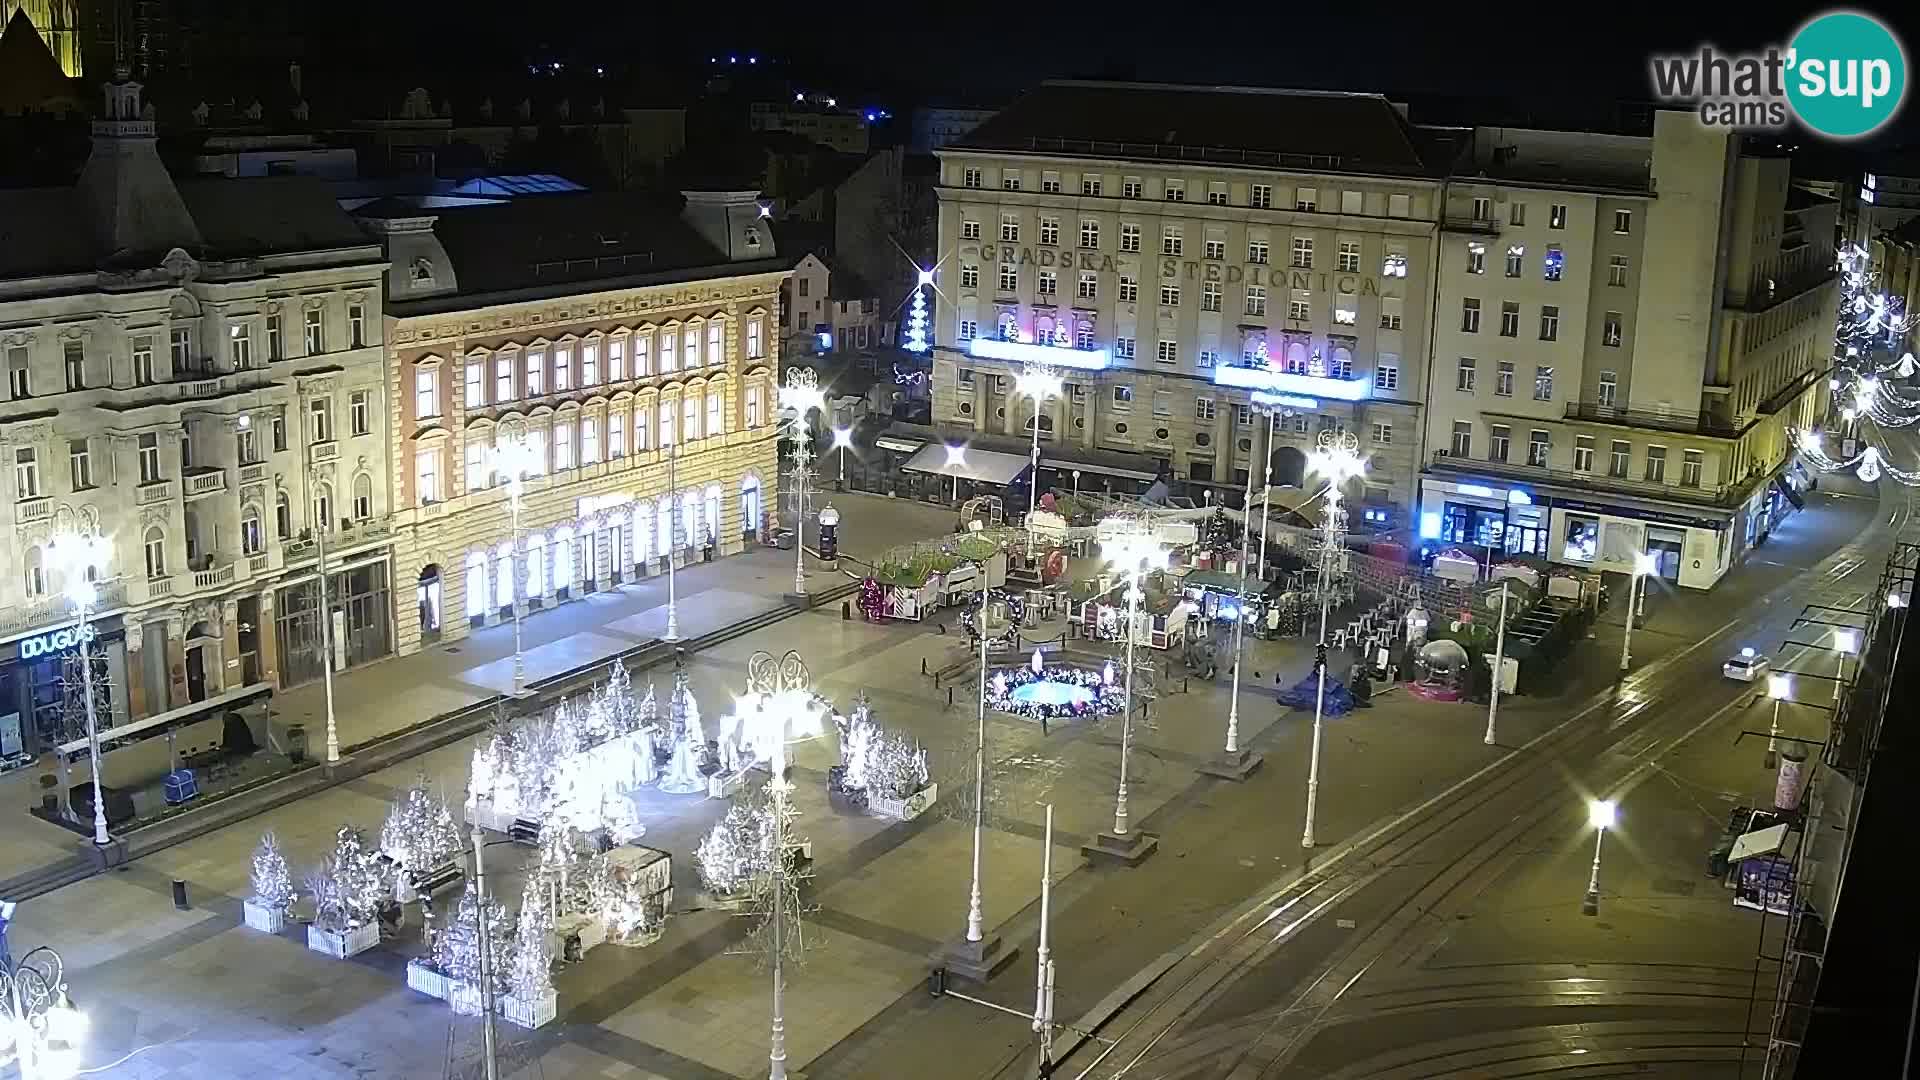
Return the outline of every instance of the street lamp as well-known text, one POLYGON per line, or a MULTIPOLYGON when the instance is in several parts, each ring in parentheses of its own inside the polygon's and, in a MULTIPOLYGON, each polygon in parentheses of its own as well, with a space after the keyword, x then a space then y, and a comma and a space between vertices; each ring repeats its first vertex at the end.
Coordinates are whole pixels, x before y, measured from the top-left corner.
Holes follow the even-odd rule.
POLYGON ((326 716, 327 740, 326 751, 328 764, 338 764, 340 752, 333 688, 334 646, 332 640, 331 613, 328 596, 329 566, 326 542, 330 529, 331 493, 325 507, 320 507, 316 490, 323 482, 319 466, 313 459, 313 445, 323 438, 332 439, 333 431, 321 427, 322 418, 330 425, 330 412, 315 416, 307 402, 311 400, 304 392, 300 395, 303 412, 313 418, 301 441, 304 464, 309 514, 313 517, 318 559, 317 571, 323 660, 322 669, 326 716))
POLYGON ((1252 529, 1251 516, 1252 470, 1248 468, 1243 497, 1243 523, 1238 563, 1239 582, 1235 602, 1235 622, 1233 640, 1233 662, 1230 696, 1230 705, 1223 756, 1217 761, 1201 768, 1202 772, 1228 779, 1244 780, 1261 762, 1252 752, 1240 750, 1238 709, 1243 657, 1243 641, 1248 604, 1246 565, 1248 557, 1248 544, 1252 529))
POLYGON ((792 425, 796 523, 795 534, 796 563, 795 594, 804 596, 806 592, 804 569, 804 536, 806 489, 812 452, 808 414, 824 408, 824 394, 819 388, 816 374, 809 368, 790 368, 779 392, 779 407, 789 412, 792 425))
POLYGON ((1027 363, 1016 380, 1016 391, 1032 399, 1032 440, 1030 470, 1026 553, 1029 560, 1035 552, 1031 518, 1037 504, 1038 472, 1040 460, 1039 436, 1040 432, 1040 411, 1046 399, 1059 396, 1063 387, 1062 381, 1047 364, 1027 363))
MULTIPOLYGON (((1791 699, 1792 690, 1792 680, 1790 675, 1779 673, 1768 674, 1767 695, 1773 702, 1771 723, 1765 757, 1765 768, 1772 769, 1778 765, 1778 741, 1780 730, 1779 718, 1782 701, 1791 699)), ((1743 650, 1744 654, 1752 650, 1743 650)))
POLYGON ((958 504, 958 485, 960 477, 960 471, 965 465, 965 446, 961 444, 948 444, 944 446, 946 454, 945 467, 949 470, 952 478, 952 501, 958 504))
POLYGON ((1859 631, 1849 628, 1836 628, 1833 632, 1833 648, 1836 658, 1836 673, 1834 681, 1833 700, 1837 704, 1841 698, 1846 658, 1857 654, 1859 646, 1859 631))
POLYGON ((98 602, 98 579, 103 577, 112 553, 110 541, 100 535, 91 521, 81 524, 71 521, 71 512, 66 512, 54 536, 43 547, 43 560, 61 575, 63 593, 75 610, 75 631, 80 657, 84 711, 90 760, 95 844, 102 847, 110 843, 107 827, 98 722, 93 683, 90 614, 98 602))
POLYGON ((1131 739, 1132 697, 1135 672, 1134 651, 1139 603, 1144 595, 1141 585, 1147 575, 1168 565, 1168 555, 1147 520, 1137 518, 1126 531, 1114 535, 1103 551, 1109 565, 1121 571, 1126 590, 1127 609, 1125 653, 1125 675, 1119 780, 1114 821, 1113 836, 1124 841, 1129 831, 1128 793, 1128 763, 1131 739))
POLYGON ((1656 559, 1650 553, 1640 552, 1635 554, 1626 612, 1626 624, 1619 668, 1623 673, 1629 669, 1631 660, 1631 638, 1635 619, 1636 595, 1645 592, 1644 579, 1655 572, 1657 565, 1656 559))
POLYGON ((1496 649, 1488 712, 1488 721, 1483 741, 1486 746, 1496 745, 1497 714, 1504 670, 1504 639, 1507 622, 1509 595, 1509 582, 1505 578, 1501 582, 1499 616, 1496 634, 1496 649))
POLYGON ((61 1080, 78 1075, 81 1042, 89 1025, 86 1015, 75 1008, 66 990, 63 961, 55 950, 42 946, 29 951, 15 963, 9 957, 5 967, 0 969, 0 1006, 5 1009, 4 1028, 0 1028, 0 1054, 10 1050, 21 1080, 61 1080))
POLYGON ((1302 841, 1303 848, 1314 848, 1314 838, 1328 660, 1326 632, 1336 563, 1343 554, 1345 510, 1341 501, 1344 484, 1365 474, 1365 460, 1360 454, 1356 436, 1341 429, 1321 432, 1315 450, 1308 458, 1308 472, 1326 479, 1326 506, 1322 522, 1317 587, 1320 597, 1320 622, 1315 664, 1318 673, 1305 820, 1302 841))
POLYGON ((1595 830, 1595 845, 1588 886, 1582 905, 1582 913, 1589 916, 1597 916, 1599 907, 1599 880, 1602 846, 1606 830, 1615 824, 1617 817, 1617 806, 1613 800, 1589 800, 1589 821, 1595 830))
POLYGON ((832 432, 833 438, 833 447, 840 452, 840 490, 845 491, 847 481, 846 466, 847 451, 851 448, 853 440, 853 432, 851 428, 835 427, 832 432))
POLYGON ((525 675, 522 645, 522 598, 525 577, 522 526, 523 500, 526 476, 540 472, 539 455, 523 425, 516 421, 504 426, 498 431, 490 455, 490 473, 505 477, 511 518, 511 593, 514 642, 512 694, 517 697, 525 693, 525 675))
POLYGON ((681 516, 678 504, 677 481, 677 440, 670 440, 666 447, 668 463, 668 485, 665 510, 667 517, 667 550, 665 554, 669 596, 667 624, 663 640, 676 643, 680 638, 677 619, 677 597, 675 559, 679 547, 678 539, 681 516))

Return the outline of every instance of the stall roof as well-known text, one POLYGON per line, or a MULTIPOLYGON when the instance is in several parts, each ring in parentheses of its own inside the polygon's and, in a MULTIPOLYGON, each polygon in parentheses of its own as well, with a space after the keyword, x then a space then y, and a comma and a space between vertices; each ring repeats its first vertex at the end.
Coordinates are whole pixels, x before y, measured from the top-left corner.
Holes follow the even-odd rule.
POLYGON ((944 444, 935 443, 923 446, 902 466, 903 470, 964 479, 1004 487, 1028 467, 1028 460, 1023 456, 969 447, 956 462, 944 444))

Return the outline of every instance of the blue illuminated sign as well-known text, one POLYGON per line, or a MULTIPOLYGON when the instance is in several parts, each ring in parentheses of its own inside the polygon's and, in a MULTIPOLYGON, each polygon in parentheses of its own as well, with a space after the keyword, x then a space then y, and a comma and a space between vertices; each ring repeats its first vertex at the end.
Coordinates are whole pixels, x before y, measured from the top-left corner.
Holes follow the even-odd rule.
POLYGON ((1318 410, 1319 402, 1312 398, 1256 390, 1251 395, 1251 400, 1254 405, 1266 407, 1287 407, 1308 410, 1318 410))
POLYGON ((97 630, 89 623, 81 627, 67 627, 35 635, 21 640, 18 648, 22 660, 57 654, 76 647, 83 641, 89 642, 95 638, 97 630))
POLYGON ((1270 369, 1228 365, 1215 368, 1214 382, 1218 385, 1285 393, 1292 393, 1352 401, 1364 399, 1370 396, 1372 382, 1370 378, 1340 379, 1276 371, 1270 369))
POLYGON ((969 354, 974 357, 1091 370, 1104 370, 1110 366, 1110 356, 1106 349, 1082 350, 1062 347, 987 338, 974 338, 969 345, 969 354))

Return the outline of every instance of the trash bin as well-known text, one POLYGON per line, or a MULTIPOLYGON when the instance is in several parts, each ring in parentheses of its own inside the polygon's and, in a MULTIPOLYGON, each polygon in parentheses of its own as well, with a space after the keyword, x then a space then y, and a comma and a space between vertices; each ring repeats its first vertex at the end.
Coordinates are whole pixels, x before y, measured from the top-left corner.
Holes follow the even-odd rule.
POLYGON ((308 747, 307 733, 303 725, 291 725, 287 733, 287 753, 290 761, 294 764, 303 763, 307 757, 308 747))

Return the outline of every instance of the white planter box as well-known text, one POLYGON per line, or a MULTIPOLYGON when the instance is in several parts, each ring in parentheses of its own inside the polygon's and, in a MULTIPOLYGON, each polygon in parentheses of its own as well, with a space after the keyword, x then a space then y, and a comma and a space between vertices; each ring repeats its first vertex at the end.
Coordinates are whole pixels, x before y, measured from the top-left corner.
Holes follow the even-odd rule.
POLYGON ((501 1011, 509 1021, 527 1028, 538 1028, 552 1022, 557 1016, 557 991, 551 988, 530 999, 524 999, 517 995, 507 994, 500 998, 501 1011))
POLYGON ((379 944, 379 928, 377 923, 369 923, 341 933, 332 932, 310 924, 308 928, 308 948, 341 960, 369 950, 379 944))
POLYGON ((937 782, 903 799, 895 799, 869 794, 869 810, 876 816, 902 821, 913 820, 928 810, 938 798, 937 782))
POLYGON ((741 772, 732 774, 716 773, 708 779, 708 797, 714 799, 728 799, 744 785, 745 773, 741 772))
POLYGON ((447 1000, 450 992, 451 980, 446 976, 432 969, 418 959, 407 962, 406 971, 406 980, 409 988, 440 1000, 447 1000))
POLYGON ((550 937, 553 954, 556 958, 564 956, 564 944, 568 937, 578 935, 582 956, 607 940, 607 927, 599 918, 586 915, 572 915, 555 918, 550 937))
POLYGON ((244 924, 249 927, 264 932, 277 935, 284 929, 287 919, 285 909, 271 907, 258 903, 252 897, 243 901, 243 912, 244 924))

